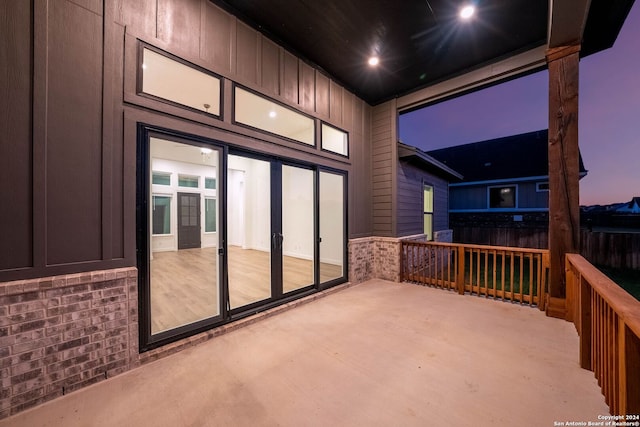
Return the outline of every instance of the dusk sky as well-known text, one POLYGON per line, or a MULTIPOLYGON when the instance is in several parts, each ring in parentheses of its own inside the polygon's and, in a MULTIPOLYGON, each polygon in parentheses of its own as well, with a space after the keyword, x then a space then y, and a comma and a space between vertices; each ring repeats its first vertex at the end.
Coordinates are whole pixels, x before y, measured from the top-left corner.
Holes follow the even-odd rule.
MULTIPOLYGON (((580 63, 579 116, 579 140, 581 153, 588 173, 580 182, 580 203, 584 205, 625 202, 640 194, 640 4, 636 0, 613 47, 582 59, 580 63)), ((418 147, 426 151, 548 128, 548 75, 547 70, 400 116, 400 138, 404 143, 418 147)))

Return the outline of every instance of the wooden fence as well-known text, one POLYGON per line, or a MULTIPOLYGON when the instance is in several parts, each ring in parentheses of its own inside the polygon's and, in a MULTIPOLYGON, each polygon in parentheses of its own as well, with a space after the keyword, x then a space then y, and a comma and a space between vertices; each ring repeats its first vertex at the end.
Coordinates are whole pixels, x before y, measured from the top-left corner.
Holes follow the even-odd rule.
MULTIPOLYGON (((617 268, 640 269, 640 233, 622 232, 591 232, 586 229, 580 230, 582 256, 595 265, 617 268)), ((489 227, 453 227, 453 238, 455 243, 468 244, 546 249, 548 249, 548 230, 537 228, 533 229, 519 228, 489 227)))
POLYGON ((455 243, 498 246, 546 249, 548 248, 548 228, 519 228, 497 227, 461 227, 453 226, 453 238, 455 243))
POLYGON ((471 294, 516 302, 529 305, 536 305, 543 311, 545 307, 545 293, 548 270, 548 251, 544 250, 428 242, 412 241, 402 241, 401 280, 448 289, 456 290, 461 294, 467 292, 471 294))
POLYGON ((616 268, 640 269, 640 233, 622 233, 600 232, 591 232, 586 229, 581 229, 581 255, 593 264, 616 268))
POLYGON ((619 415, 640 414, 640 302, 627 293, 581 256, 576 254, 567 254, 566 259, 567 283, 567 319, 574 323, 580 338, 580 360, 581 366, 594 372, 612 414, 619 415))

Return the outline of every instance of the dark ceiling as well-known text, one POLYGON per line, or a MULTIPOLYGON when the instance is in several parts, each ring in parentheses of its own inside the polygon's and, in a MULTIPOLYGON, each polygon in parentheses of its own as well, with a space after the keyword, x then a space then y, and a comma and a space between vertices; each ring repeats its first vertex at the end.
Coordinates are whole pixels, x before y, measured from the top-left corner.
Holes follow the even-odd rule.
MULTIPOLYGON (((437 0, 212 0, 285 47, 326 72, 330 76, 369 103, 373 105, 504 58, 510 55, 544 45, 547 37, 548 0, 488 0, 476 1, 477 7, 475 17, 465 23, 457 17, 462 1, 437 0), (367 65, 367 59, 374 54, 380 56, 380 64, 374 68, 367 65)), ((598 10, 598 17, 590 14, 584 41, 594 39, 593 47, 583 45, 583 51, 599 50, 612 44, 634 0, 591 0, 598 10)))

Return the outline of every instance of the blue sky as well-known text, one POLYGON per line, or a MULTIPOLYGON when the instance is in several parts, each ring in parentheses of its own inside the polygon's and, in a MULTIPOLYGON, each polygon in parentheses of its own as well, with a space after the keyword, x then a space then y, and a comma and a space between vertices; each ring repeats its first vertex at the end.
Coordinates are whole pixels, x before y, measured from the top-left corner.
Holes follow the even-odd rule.
MULTIPOLYGON (((635 2, 613 47, 583 59, 580 64, 579 121, 579 134, 580 148, 588 175, 580 181, 580 204, 604 204, 628 201, 634 196, 640 196, 640 41, 640 2, 635 2)), ((548 128, 548 75, 547 70, 400 116, 400 140, 426 151, 548 128)))

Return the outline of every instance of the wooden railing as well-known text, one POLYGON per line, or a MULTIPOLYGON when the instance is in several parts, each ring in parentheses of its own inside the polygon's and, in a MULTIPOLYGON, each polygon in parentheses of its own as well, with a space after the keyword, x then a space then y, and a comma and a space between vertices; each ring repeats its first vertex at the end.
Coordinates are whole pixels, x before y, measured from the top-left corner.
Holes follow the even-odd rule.
POLYGON ((456 290, 461 294, 467 293, 531 305, 536 305, 543 311, 545 307, 545 296, 548 271, 548 250, 529 249, 414 241, 406 240, 402 244, 401 280, 448 289, 456 290))
POLYGON ((594 371, 612 415, 623 415, 640 414, 640 302, 617 285, 581 256, 576 254, 568 254, 566 258, 567 298, 567 319, 574 323, 580 338, 580 362, 582 367, 594 371))

